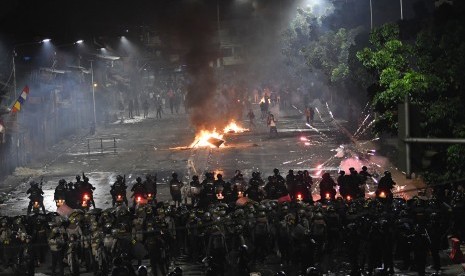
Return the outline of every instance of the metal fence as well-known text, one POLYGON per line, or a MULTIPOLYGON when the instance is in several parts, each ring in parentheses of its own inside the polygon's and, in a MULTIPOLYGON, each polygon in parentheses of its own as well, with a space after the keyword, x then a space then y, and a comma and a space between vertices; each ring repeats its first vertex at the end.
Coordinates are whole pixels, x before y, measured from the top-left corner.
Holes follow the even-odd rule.
POLYGON ((116 154, 117 152, 117 142, 115 137, 98 137, 96 138, 87 138, 87 144, 88 156, 92 153, 101 153, 99 154, 108 153, 112 153, 116 154))

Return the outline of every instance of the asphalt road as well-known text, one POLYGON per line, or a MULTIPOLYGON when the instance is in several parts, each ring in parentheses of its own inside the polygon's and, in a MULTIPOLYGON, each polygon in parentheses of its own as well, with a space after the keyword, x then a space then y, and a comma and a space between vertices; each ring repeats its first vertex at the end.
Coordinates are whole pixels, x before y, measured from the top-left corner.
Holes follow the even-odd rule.
MULTIPOLYGON (((3 189, 9 192, 8 200, 1 206, 0 213, 11 215, 25 214, 28 202, 25 192, 28 187, 27 180, 33 178, 38 181, 43 176, 44 203, 48 211, 56 211, 53 194, 59 179, 64 178, 67 182, 74 181, 75 176, 84 172, 96 188, 94 196, 97 207, 102 208, 110 207, 111 203, 109 188, 119 174, 126 176, 128 186, 131 187, 137 176, 143 177, 148 173, 157 173, 159 189, 158 200, 169 200, 169 193, 166 185, 172 173, 176 171, 184 182, 188 182, 192 174, 199 174, 201 179, 205 171, 221 172, 226 180, 232 177, 236 169, 241 170, 246 177, 250 177, 253 171, 261 171, 264 178, 272 174, 273 168, 279 168, 284 176, 289 169, 300 170, 308 169, 317 183, 322 172, 329 171, 335 178, 340 167, 345 167, 344 162, 358 157, 348 136, 338 128, 330 113, 322 106, 316 116, 313 126, 309 127, 300 111, 292 108, 286 111, 272 110, 277 120, 278 136, 270 137, 265 121, 260 119, 259 111, 256 105, 256 127, 252 127, 248 132, 225 135, 225 147, 218 148, 178 149, 191 145, 195 136, 195 130, 191 127, 187 114, 166 114, 163 119, 154 119, 153 113, 147 118, 138 117, 122 122, 115 122, 106 127, 99 128, 94 136, 83 135, 67 138, 49 150, 48 158, 38 161, 26 168, 19 168, 15 175, 5 181, 3 189), (116 149, 112 148, 116 142, 116 149)), ((248 127, 248 122, 242 120, 243 127, 248 127)), ((343 126, 345 121, 336 121, 343 126)))
MULTIPOLYGON (((353 136, 344 129, 345 121, 335 120, 323 105, 319 110, 312 128, 307 126, 304 116, 296 109, 290 109, 285 112, 274 110, 279 134, 275 137, 270 137, 265 122, 257 119, 256 124, 250 131, 240 134, 227 134, 225 146, 221 148, 178 149, 189 145, 194 141, 195 132, 189 123, 188 114, 168 114, 161 120, 154 119, 153 113, 148 119, 137 117, 133 120, 127 120, 123 123, 116 122, 105 128, 99 128, 94 136, 83 135, 70 137, 51 148, 47 158, 36 162, 27 168, 20 168, 6 180, 0 188, 6 195, 7 201, 0 205, 0 215, 25 215, 28 202, 25 192, 28 187, 27 180, 44 178, 45 205, 48 212, 57 210, 53 199, 53 191, 61 177, 68 181, 74 181, 75 176, 84 172, 96 189, 94 196, 98 208, 109 208, 111 204, 109 188, 118 174, 125 174, 130 187, 138 175, 142 177, 147 173, 158 173, 159 200, 170 200, 167 183, 172 172, 177 172, 186 183, 193 174, 203 175, 205 171, 221 172, 227 180, 237 168, 249 177, 252 171, 261 171, 263 177, 269 176, 276 167, 285 175, 289 169, 300 170, 309 169, 317 184, 322 173, 328 171, 336 178, 339 168, 348 169, 348 166, 369 165, 370 169, 378 173, 386 169, 387 163, 383 162, 381 156, 366 156, 372 145, 369 141, 355 141, 353 136), (112 147, 116 140, 116 150, 112 147), (101 142, 104 148, 101 153, 101 142)), ((175 264, 182 266, 188 275, 202 275, 201 266, 183 261, 181 257, 175 264)), ((367 188, 368 195, 373 192, 373 182, 367 188)), ((402 174, 393 174, 400 183, 402 174)), ((38 270, 48 274, 48 269, 44 267, 38 270)), ((248 128, 248 123, 243 120, 242 125, 248 128)), ((457 274, 457 267, 452 267, 453 273, 457 274)), ((314 198, 319 199, 315 188, 314 198)), ((257 106, 255 112, 259 118, 259 111, 257 106)))

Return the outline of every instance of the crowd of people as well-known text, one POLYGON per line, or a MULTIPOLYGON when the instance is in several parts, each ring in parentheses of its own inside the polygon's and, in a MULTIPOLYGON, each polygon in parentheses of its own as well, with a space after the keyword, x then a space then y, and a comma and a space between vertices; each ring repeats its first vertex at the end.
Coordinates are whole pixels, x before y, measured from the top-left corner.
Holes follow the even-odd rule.
MULTIPOLYGON (((321 275, 329 271, 357 275, 393 275, 396 269, 416 271, 420 275, 425 275, 425 267, 430 263, 435 271, 441 271, 439 252, 448 247, 447 237, 465 238, 464 216, 465 202, 463 186, 458 184, 437 187, 431 198, 426 199, 416 196, 407 200, 390 193, 394 183, 388 171, 379 180, 375 198, 366 197, 363 191, 364 182, 371 176, 364 167, 359 173, 353 167, 347 175, 341 171, 336 181, 326 172, 319 183, 320 199, 315 200, 311 193, 314 182, 308 171, 290 171, 283 177, 277 168, 264 180, 259 172, 254 172, 249 180, 238 170, 230 180, 225 180, 222 175, 207 172, 202 180, 193 175, 191 183, 183 183, 174 172, 169 184, 172 201, 157 202, 156 176, 147 175, 145 180, 138 178, 132 188, 132 205, 126 198, 126 178, 119 175, 111 188, 113 207, 106 209, 95 208, 92 195, 93 188, 85 175, 74 183, 60 180, 55 193, 58 208, 56 212, 45 213, 35 212, 28 216, 3 216, 0 220, 0 252, 3 266, 17 275, 33 275, 36 267, 43 266, 50 257, 52 275, 64 275, 66 270, 71 275, 79 275, 83 270, 92 271, 96 275, 165 275, 182 275, 182 269, 172 264, 179 255, 188 255, 191 263, 203 263, 205 275, 248 275, 264 266, 278 275, 321 275), (90 196, 83 203, 79 198, 78 193, 90 196), (149 267, 141 265, 144 259, 149 261, 149 267), (76 196, 66 197, 68 189, 76 196)), ((41 196, 40 184, 32 181, 29 193, 41 196)))

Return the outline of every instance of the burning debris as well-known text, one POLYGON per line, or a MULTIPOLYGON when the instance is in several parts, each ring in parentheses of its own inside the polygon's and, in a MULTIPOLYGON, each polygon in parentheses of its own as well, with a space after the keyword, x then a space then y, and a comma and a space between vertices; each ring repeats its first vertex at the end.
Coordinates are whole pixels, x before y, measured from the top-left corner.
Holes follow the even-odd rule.
POLYGON ((215 128, 215 130, 211 131, 205 130, 200 131, 200 133, 196 135, 195 140, 189 147, 190 148, 205 147, 218 148, 222 146, 224 146, 223 134, 218 133, 215 128))
POLYGON ((208 147, 215 148, 224 147, 225 145, 224 135, 232 133, 241 133, 249 131, 249 129, 244 128, 240 126, 233 120, 224 128, 222 133, 216 131, 216 128, 212 131, 206 130, 202 130, 197 134, 193 143, 188 148, 208 147))
POLYGON ((241 133, 250 131, 249 129, 245 128, 243 128, 237 124, 233 119, 228 125, 224 128, 223 133, 241 133))

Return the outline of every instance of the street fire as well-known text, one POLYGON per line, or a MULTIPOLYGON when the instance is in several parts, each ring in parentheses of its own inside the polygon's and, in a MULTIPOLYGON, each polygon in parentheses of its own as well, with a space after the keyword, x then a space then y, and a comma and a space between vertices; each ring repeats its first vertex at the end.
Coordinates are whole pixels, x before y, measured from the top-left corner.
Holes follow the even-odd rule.
POLYGON ((241 133, 249 131, 249 129, 245 128, 243 128, 237 124, 233 119, 224 129, 223 131, 225 134, 228 133, 241 133))
POLYGON ((218 133, 216 130, 211 131, 205 130, 201 130, 199 134, 197 134, 193 143, 189 146, 190 148, 205 147, 210 147, 212 148, 224 146, 223 134, 218 133))

